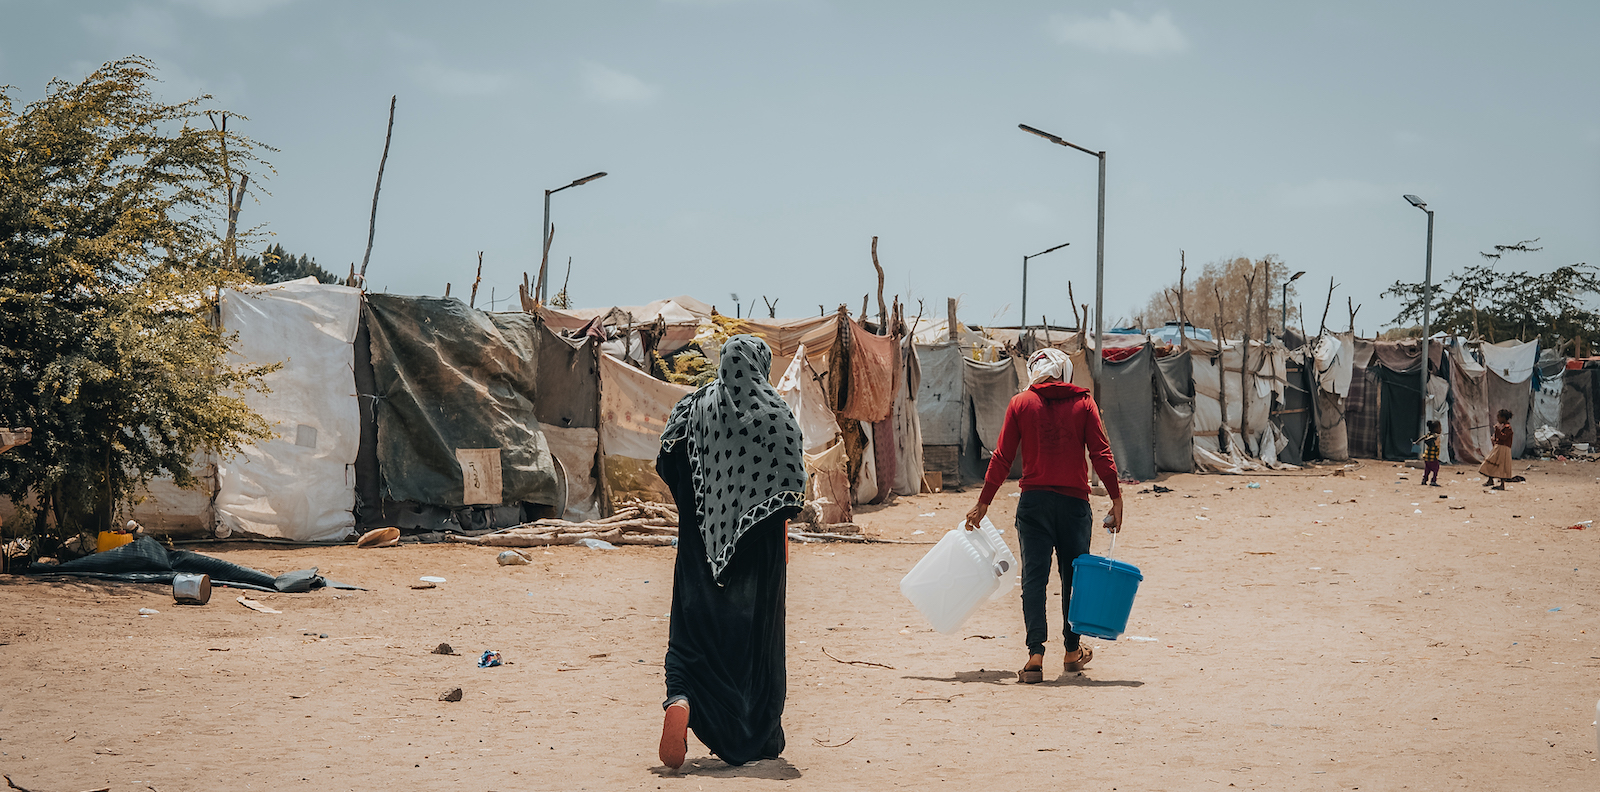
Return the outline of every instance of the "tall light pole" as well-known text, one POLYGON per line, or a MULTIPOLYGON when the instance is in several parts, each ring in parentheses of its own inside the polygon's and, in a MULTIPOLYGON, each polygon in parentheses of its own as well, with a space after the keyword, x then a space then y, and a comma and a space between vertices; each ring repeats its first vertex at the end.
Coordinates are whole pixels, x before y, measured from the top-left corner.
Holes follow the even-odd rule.
POLYGON ((1103 360, 1102 340, 1103 332, 1103 281, 1104 265, 1103 256, 1105 221, 1105 189, 1106 151, 1097 152, 1069 142, 1055 135, 1020 123, 1020 129, 1060 145, 1068 147, 1096 157, 1099 162, 1099 174, 1096 267, 1096 298, 1094 322, 1095 326, 1095 351, 1091 368, 1094 379, 1093 388, 1095 400, 1098 404, 1103 360))
POLYGON ((1287 336, 1287 289, 1289 284, 1306 274, 1306 271, 1298 271, 1285 281, 1282 288, 1282 303, 1281 336, 1287 336))
POLYGON ((1419 437, 1427 433, 1426 427, 1428 408, 1428 368, 1430 360, 1428 350, 1430 327, 1432 250, 1433 244, 1434 211, 1428 209, 1425 201, 1414 195, 1407 194, 1403 196, 1411 205, 1424 211, 1428 218, 1427 245, 1423 302, 1422 339, 1421 346, 1421 388, 1422 406, 1419 433, 1419 437))
MULTIPOLYGON (((1068 246, 1071 243, 1062 243, 1062 244, 1032 255, 1026 255, 1022 257, 1022 285, 1021 306, 1022 320, 1021 325, 1023 338, 1025 337, 1028 324, 1028 316, 1026 310, 1027 284, 1027 267, 1029 259, 1043 255, 1068 246)), ((1019 345, 1022 338, 1019 337, 1019 345)))
POLYGON ((539 272, 539 293, 538 298, 541 303, 548 302, 548 255, 550 243, 550 197, 556 192, 588 183, 607 175, 607 172, 599 172, 574 181, 564 186, 552 190, 548 189, 544 191, 544 217, 543 232, 541 238, 541 247, 542 251, 539 272))

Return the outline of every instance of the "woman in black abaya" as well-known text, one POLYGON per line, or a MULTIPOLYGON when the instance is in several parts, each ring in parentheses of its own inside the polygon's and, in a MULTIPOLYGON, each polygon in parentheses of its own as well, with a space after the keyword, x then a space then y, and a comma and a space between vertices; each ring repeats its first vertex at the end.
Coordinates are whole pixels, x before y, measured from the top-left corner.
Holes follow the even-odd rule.
POLYGON ((659 755, 663 764, 676 769, 686 760, 688 728, 717 756, 732 765, 779 756, 785 744, 781 721, 786 694, 785 649, 786 521, 801 508, 805 481, 801 434, 791 411, 769 384, 771 351, 759 338, 739 334, 722 346, 718 379, 682 399, 675 407, 663 435, 656 468, 671 490, 679 510, 679 534, 665 671, 667 695, 659 755))

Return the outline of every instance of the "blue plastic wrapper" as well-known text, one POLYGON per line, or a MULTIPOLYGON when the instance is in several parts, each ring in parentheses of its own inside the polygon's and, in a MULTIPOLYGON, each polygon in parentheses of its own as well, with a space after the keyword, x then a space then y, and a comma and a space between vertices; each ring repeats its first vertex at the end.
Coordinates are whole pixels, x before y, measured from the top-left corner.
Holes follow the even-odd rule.
POLYGON ((485 650, 481 656, 477 664, 479 668, 487 668, 502 665, 502 660, 501 655, 498 651, 492 650, 485 650))

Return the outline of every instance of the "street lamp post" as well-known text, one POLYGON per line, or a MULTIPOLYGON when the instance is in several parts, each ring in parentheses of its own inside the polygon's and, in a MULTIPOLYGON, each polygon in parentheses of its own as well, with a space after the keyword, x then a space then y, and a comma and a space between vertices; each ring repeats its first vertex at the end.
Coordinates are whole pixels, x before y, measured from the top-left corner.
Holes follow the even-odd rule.
POLYGON ((1306 271, 1298 271, 1285 281, 1282 288, 1282 301, 1281 336, 1287 336, 1287 289, 1289 284, 1306 274, 1306 271))
MULTIPOLYGON (((1068 246, 1071 243, 1064 243, 1038 253, 1022 256, 1022 284, 1021 307, 1022 320, 1021 325, 1023 338, 1025 337, 1028 325, 1028 316, 1026 310, 1027 284, 1027 268, 1029 259, 1043 255, 1068 246)), ((1019 336, 1019 344, 1023 340, 1019 336)))
POLYGON ((1103 360, 1102 340, 1103 332, 1103 283, 1104 263, 1103 258, 1105 219, 1105 189, 1106 151, 1093 151, 1065 140, 1053 134, 1019 123, 1020 129, 1060 145, 1068 147, 1096 157, 1099 164, 1099 178, 1097 224, 1095 327, 1095 352, 1091 369, 1094 378, 1093 395, 1098 404, 1103 360))
POLYGON ((1424 211, 1428 218, 1427 241, 1423 303, 1422 337, 1421 342, 1421 385, 1422 407, 1419 431, 1419 437, 1427 433, 1428 393, 1428 368, 1430 359, 1428 349, 1430 330, 1432 249, 1433 245, 1434 211, 1428 209, 1425 201, 1414 195, 1407 194, 1403 196, 1411 205, 1424 211))
POLYGON ((548 189, 544 191, 544 217, 543 232, 541 238, 541 247, 542 251, 539 272, 539 293, 538 298, 541 304, 548 301, 548 255, 550 243, 550 196, 557 192, 587 183, 606 176, 607 172, 599 172, 574 181, 564 186, 552 190, 548 189))

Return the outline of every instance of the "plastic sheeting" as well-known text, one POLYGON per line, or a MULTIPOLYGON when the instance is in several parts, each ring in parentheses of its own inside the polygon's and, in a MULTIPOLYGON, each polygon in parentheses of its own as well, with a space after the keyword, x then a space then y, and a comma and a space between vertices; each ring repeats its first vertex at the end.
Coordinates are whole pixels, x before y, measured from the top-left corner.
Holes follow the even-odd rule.
POLYGON ((1365 366, 1354 366, 1349 390, 1344 400, 1349 456, 1364 458, 1377 458, 1381 452, 1380 443, 1379 410, 1380 384, 1376 375, 1365 366))
POLYGON ((871 423, 887 419, 893 412, 893 402, 899 387, 900 354, 897 338, 871 334, 853 320, 846 320, 845 327, 848 332, 848 378, 845 384, 847 391, 844 406, 839 412, 840 417, 849 418, 871 423))
POLYGON ((1341 397, 1347 395, 1352 375, 1353 345, 1353 333, 1343 333, 1341 334, 1325 334, 1320 338, 1314 352, 1314 356, 1317 384, 1321 390, 1336 394, 1341 397))
POLYGON ((672 409, 680 399, 695 389, 658 380, 610 355, 600 357, 600 417, 599 436, 606 493, 614 502, 628 497, 672 503, 671 492, 655 470, 655 461, 660 451, 660 438, 672 409))
POLYGON ((1485 400, 1491 423, 1497 420, 1496 416, 1502 408, 1512 411, 1511 425, 1514 429, 1511 449, 1513 458, 1521 458, 1529 440, 1526 428, 1532 400, 1531 375, 1518 382, 1511 382, 1501 378, 1492 367, 1484 375, 1484 386, 1485 400))
POLYGON ((1100 411, 1115 459, 1120 478, 1142 480, 1154 478, 1156 472, 1155 449, 1155 365, 1151 348, 1147 343, 1135 353, 1119 361, 1104 363, 1100 385, 1100 411))
POLYGON ((806 453, 818 454, 837 442, 842 435, 834 413, 828 406, 825 393, 816 373, 805 356, 805 347, 801 345, 776 386, 777 391, 791 409, 801 429, 804 449, 806 453))
POLYGON ((1559 431, 1561 420, 1561 398, 1564 387, 1564 379, 1565 369, 1560 359, 1554 357, 1551 351, 1547 350, 1541 357, 1551 358, 1541 363, 1537 386, 1533 387, 1532 403, 1526 431, 1529 435, 1543 426, 1548 426, 1559 431))
POLYGON ((919 359, 912 345, 903 344, 901 350, 903 362, 902 368, 904 381, 896 399, 892 418, 896 448, 896 462, 891 491, 900 495, 915 495, 920 493, 923 482, 923 458, 921 425, 915 397, 920 388, 921 378, 919 359))
POLYGON ((1538 353, 1538 345, 1536 341, 1527 343, 1508 341, 1497 344, 1480 344, 1479 349, 1484 367, 1497 376, 1505 383, 1514 384, 1525 382, 1532 376, 1538 353))
POLYGON ((1485 460, 1491 449, 1490 426, 1493 422, 1492 415, 1488 407, 1485 386, 1486 371, 1471 358, 1469 353, 1457 343, 1448 349, 1448 375, 1450 380, 1451 428, 1449 445, 1452 457, 1457 463, 1476 464, 1485 460))
MULTIPOLYGON (((1430 376, 1428 399, 1428 419, 1440 422, 1442 436, 1448 439, 1451 435, 1451 407, 1449 397, 1449 381, 1447 377, 1430 376)), ((1453 456, 1449 442, 1441 442, 1439 461, 1443 464, 1453 464, 1453 456)))
POLYGON ((1413 442, 1421 435, 1424 400, 1419 384, 1420 372, 1397 372, 1380 365, 1369 368, 1369 374, 1376 377, 1380 387, 1379 406, 1379 449, 1383 459, 1394 460, 1416 458, 1420 455, 1412 451, 1413 442))
POLYGON ((1300 355, 1300 359, 1291 359, 1286 370, 1286 388, 1280 411, 1274 416, 1285 440, 1283 447, 1275 449, 1277 458, 1284 463, 1302 464, 1304 460, 1304 449, 1311 421, 1312 401, 1314 387, 1308 378, 1309 369, 1302 361, 1304 356, 1300 355))
POLYGON ((353 469, 360 441, 360 416, 352 370, 353 346, 361 309, 361 290, 319 283, 310 277, 299 280, 221 292, 220 309, 223 329, 238 334, 230 356, 238 364, 266 364, 282 361, 283 367, 263 378, 270 392, 244 391, 241 398, 267 422, 274 438, 245 445, 235 457, 219 461, 216 502, 217 535, 236 534, 304 541, 330 541, 346 538, 355 528, 355 486, 353 469))
POLYGON ((841 440, 818 454, 802 453, 807 476, 806 499, 816 506, 820 520, 825 523, 849 522, 852 518, 851 497, 847 468, 848 463, 844 444, 841 440))
POLYGON ((954 446, 961 444, 964 421, 966 416, 963 383, 964 366, 958 344, 946 342, 932 345, 917 344, 915 348, 922 376, 915 400, 925 445, 954 446))
POLYGON ((525 313, 485 314, 456 299, 370 294, 365 299, 376 392, 377 460, 385 498, 451 508, 475 505, 553 504, 558 500, 556 472, 534 410, 538 336, 535 317, 525 313))
POLYGON ((1171 472, 1192 472, 1194 463, 1193 444, 1194 409, 1192 391, 1192 356, 1188 351, 1155 359, 1156 367, 1154 455, 1156 470, 1171 472))
POLYGON ((1563 387, 1560 400, 1560 423, 1557 428, 1571 441, 1593 445, 1600 441, 1600 401, 1596 401, 1600 393, 1600 369, 1589 368, 1568 370, 1563 377, 1563 387))
POLYGON ((542 422, 540 426, 552 455, 559 461, 566 476, 566 508, 561 518, 577 522, 591 520, 601 516, 596 468, 598 433, 597 429, 581 427, 567 428, 542 422))

